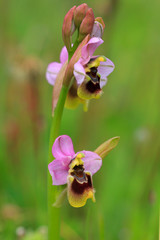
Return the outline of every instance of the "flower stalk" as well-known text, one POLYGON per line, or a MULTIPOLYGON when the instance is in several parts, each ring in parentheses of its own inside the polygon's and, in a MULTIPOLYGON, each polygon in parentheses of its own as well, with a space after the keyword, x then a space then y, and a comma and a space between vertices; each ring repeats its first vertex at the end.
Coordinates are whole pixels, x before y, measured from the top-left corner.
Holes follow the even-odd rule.
MULTIPOLYGON (((48 171, 48 240, 58 240, 60 237, 60 209, 58 208, 53 207, 53 202, 55 201, 57 193, 57 186, 53 186, 52 183, 52 179, 48 171)), ((68 92, 68 88, 66 86, 62 86, 62 87, 57 105, 55 111, 53 119, 52 117, 52 122, 50 134, 49 147, 48 164, 53 160, 52 151, 52 147, 53 143, 58 136, 59 135, 61 120, 63 112, 65 100, 68 92)))

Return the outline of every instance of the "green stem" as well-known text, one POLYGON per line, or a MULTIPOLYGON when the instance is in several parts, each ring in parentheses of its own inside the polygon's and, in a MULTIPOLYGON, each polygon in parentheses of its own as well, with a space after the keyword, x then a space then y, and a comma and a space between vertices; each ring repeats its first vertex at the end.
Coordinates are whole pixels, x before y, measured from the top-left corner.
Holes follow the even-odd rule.
POLYGON ((91 206, 89 205, 87 209, 86 221, 85 226, 85 240, 89 240, 90 227, 91 213, 91 206))
MULTIPOLYGON (((55 201, 57 192, 57 186, 53 186, 52 184, 52 180, 51 176, 48 171, 48 240, 59 240, 60 238, 60 209, 52 206, 55 201)), ((48 162, 49 164, 52 160, 53 162, 52 147, 55 140, 59 135, 61 120, 63 112, 65 101, 67 95, 68 89, 68 87, 64 86, 62 86, 62 87, 59 98, 52 121, 50 136, 49 145, 49 151, 48 162)))

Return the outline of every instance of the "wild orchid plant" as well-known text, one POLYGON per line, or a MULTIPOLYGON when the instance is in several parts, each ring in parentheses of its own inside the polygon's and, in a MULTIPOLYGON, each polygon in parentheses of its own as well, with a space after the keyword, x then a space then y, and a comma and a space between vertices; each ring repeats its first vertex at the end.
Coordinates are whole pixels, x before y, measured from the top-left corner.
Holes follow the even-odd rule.
POLYGON ((102 88, 107 82, 107 77, 114 69, 114 65, 112 61, 102 55, 93 56, 94 53, 98 46, 103 43, 102 37, 105 26, 102 17, 94 18, 93 10, 84 3, 77 7, 75 6, 69 10, 64 19, 62 30, 62 35, 65 46, 62 49, 60 55, 60 63, 53 62, 48 65, 46 76, 48 83, 54 86, 53 93, 53 114, 51 131, 50 135, 49 152, 49 158, 48 191, 48 240, 59 239, 60 214, 59 209, 54 206, 58 206, 66 194, 68 198, 70 205, 74 207, 80 207, 85 206, 87 199, 91 198, 95 202, 95 192, 92 181, 92 175, 96 173, 100 168, 102 164, 102 160, 118 143, 120 137, 117 137, 110 139, 98 147, 94 152, 83 150, 75 153, 71 138, 65 135, 59 136, 60 125, 64 106, 68 108, 75 108, 81 103, 83 104, 85 112, 88 108, 88 104, 91 99, 94 98, 98 99, 102 94, 102 88), (63 185, 67 183, 67 186, 57 198, 57 189, 56 185, 63 185), (72 37, 74 33, 77 36, 74 42, 72 42, 72 37))

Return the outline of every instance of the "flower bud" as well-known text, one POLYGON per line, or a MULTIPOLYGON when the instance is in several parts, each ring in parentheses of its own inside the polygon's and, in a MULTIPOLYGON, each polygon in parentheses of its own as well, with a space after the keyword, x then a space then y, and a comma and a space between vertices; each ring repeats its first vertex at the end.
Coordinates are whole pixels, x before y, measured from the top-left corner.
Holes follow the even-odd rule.
POLYGON ((76 27, 79 28, 81 23, 86 15, 87 11, 89 8, 87 4, 85 3, 82 4, 76 8, 76 9, 74 13, 74 22, 76 27))
POLYGON ((73 20, 74 14, 76 7, 77 6, 75 6, 71 8, 66 15, 63 22, 62 31, 62 36, 64 43, 66 46, 69 51, 71 47, 71 39, 70 39, 75 29, 74 22, 73 20))
POLYGON ((90 8, 89 8, 84 19, 83 20, 80 26, 79 33, 79 39, 77 39, 81 42, 88 34, 91 34, 93 27, 95 18, 94 20, 94 14, 92 9, 90 8))
POLYGON ((102 38, 103 33, 104 31, 105 25, 102 18, 101 17, 97 17, 95 20, 91 35, 91 37, 97 37, 102 38))
POLYGON ((94 19, 96 20, 95 21, 100 23, 102 26, 104 31, 105 26, 104 22, 102 18, 103 17, 98 17, 94 19))

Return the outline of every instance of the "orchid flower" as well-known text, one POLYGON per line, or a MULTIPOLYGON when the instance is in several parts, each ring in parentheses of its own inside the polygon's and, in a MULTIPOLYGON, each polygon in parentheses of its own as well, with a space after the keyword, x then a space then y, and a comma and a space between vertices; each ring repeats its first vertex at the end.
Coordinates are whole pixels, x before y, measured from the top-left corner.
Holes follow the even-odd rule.
POLYGON ((52 153, 55 159, 48 166, 49 171, 52 177, 53 185, 62 185, 67 183, 67 193, 69 202, 71 206, 76 207, 80 207, 85 206, 87 199, 91 198, 95 202, 95 197, 94 195, 95 191, 93 187, 92 179, 92 175, 96 173, 100 168, 102 164, 102 159, 97 153, 89 151, 85 151, 85 150, 75 153, 73 146, 72 141, 70 137, 66 135, 62 135, 57 138, 54 143, 52 149, 52 153))
MULTIPOLYGON (((76 81, 74 82, 69 91, 66 102, 66 106, 71 107, 77 106, 80 102, 83 103, 87 100, 94 98, 99 98, 102 93, 102 88, 107 82, 107 78, 110 73, 114 70, 114 65, 112 61, 107 58, 103 56, 92 56, 97 47, 103 43, 103 39, 96 37, 92 37, 88 42, 81 50, 81 56, 77 63, 75 63, 73 73, 76 81)), ((54 62, 49 64, 47 70, 46 77, 48 81, 51 85, 54 85, 57 75, 65 61, 68 59, 68 53, 66 47, 63 47, 60 56, 60 63, 54 62)))
POLYGON ((103 42, 104 41, 100 38, 94 37, 89 40, 89 42, 82 48, 81 57, 78 62, 74 65, 74 75, 76 79, 78 87, 77 93, 80 98, 88 100, 92 98, 99 98, 102 92, 102 88, 107 82, 107 77, 114 69, 114 65, 112 61, 107 58, 103 56, 93 56, 93 54, 98 46, 102 44, 103 42))

